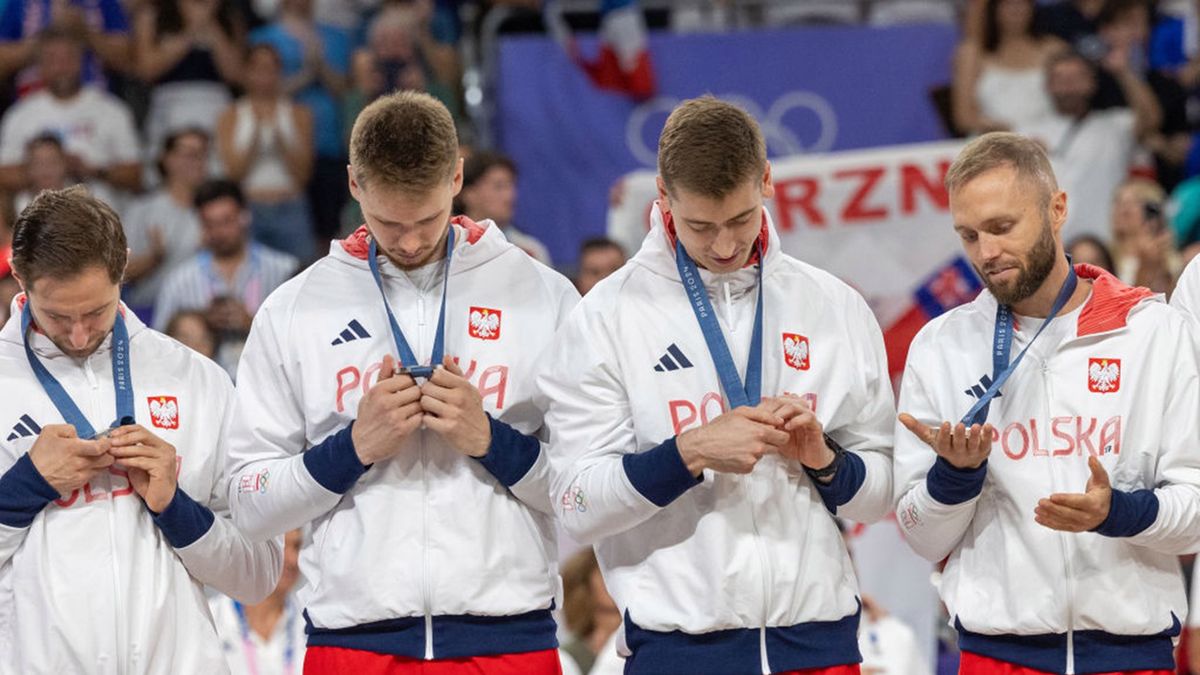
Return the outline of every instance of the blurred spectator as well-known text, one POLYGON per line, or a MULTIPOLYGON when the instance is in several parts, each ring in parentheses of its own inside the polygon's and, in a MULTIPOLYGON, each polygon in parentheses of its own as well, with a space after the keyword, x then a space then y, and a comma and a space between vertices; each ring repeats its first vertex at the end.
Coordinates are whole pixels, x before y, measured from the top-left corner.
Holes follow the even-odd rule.
POLYGON ((240 189, 231 181, 220 180, 206 182, 197 189, 195 201, 201 224, 203 249, 171 272, 164 281, 154 311, 153 326, 160 331, 177 312, 188 310, 204 312, 218 339, 217 362, 233 374, 254 313, 269 294, 297 271, 298 262, 294 257, 251 242, 249 234, 251 217, 240 189))
POLYGON ((0 78, 6 79, 14 72, 19 70, 16 80, 18 97, 42 88, 45 77, 36 63, 38 35, 49 28, 71 35, 86 48, 81 76, 86 83, 105 84, 102 66, 124 73, 129 67, 130 42, 128 20, 120 0, 6 0, 0 19, 0 78))
POLYGON ((1127 178, 1137 140, 1157 126, 1160 112, 1152 92, 1129 67, 1127 55, 1115 49, 1104 60, 1104 68, 1115 76, 1132 108, 1093 109, 1092 98, 1096 90, 1096 74, 1091 63, 1077 53, 1067 52, 1051 56, 1047 68, 1047 89, 1055 110, 1046 118, 1016 130, 1042 142, 1049 153, 1059 185, 1068 195, 1068 218, 1065 231, 1067 238, 1086 233, 1106 237, 1111 220, 1111 198, 1117 187, 1127 178))
POLYGON ((1088 53, 1089 42, 1094 40, 1096 32, 1096 19, 1107 0, 1057 0, 1059 1, 1041 3, 1037 10, 1034 27, 1040 32, 1055 36, 1084 53, 1088 53))
POLYGON ((865 675, 926 675, 932 671, 922 655, 915 632, 901 620, 888 614, 881 606, 870 597, 863 595, 861 599, 862 607, 861 624, 859 628, 859 645, 862 656, 861 672, 865 675))
POLYGON ((967 135, 997 130, 1008 130, 1043 119, 1051 113, 1051 104, 1046 91, 1046 63, 1049 56, 1067 46, 1058 38, 1041 36, 1033 30, 1034 0, 972 0, 968 15, 969 26, 955 56, 955 72, 953 108, 955 126, 967 135))
POLYGON ((82 85, 83 47, 73 35, 58 29, 49 29, 39 38, 38 65, 46 86, 43 90, 25 97, 7 111, 0 124, 0 187, 14 193, 27 188, 23 154, 29 141, 43 134, 57 134, 68 154, 70 172, 88 183, 94 195, 115 206, 120 207, 120 190, 139 190, 141 174, 139 146, 131 112, 125 104, 96 85, 82 85))
POLYGON ((572 636, 572 640, 563 646, 562 650, 573 659, 583 674, 592 670, 598 654, 623 622, 620 612, 606 589, 593 549, 589 547, 581 550, 564 562, 562 570, 563 594, 563 610, 566 626, 572 636))
POLYGON ((285 535, 283 569, 275 590, 263 602, 248 606, 224 596, 219 596, 210 601, 213 617, 230 669, 230 675, 299 675, 304 659, 306 637, 303 610, 293 592, 299 573, 298 561, 302 542, 301 530, 292 530, 285 535))
POLYGON ((216 337, 203 313, 196 311, 183 311, 175 314, 166 324, 165 333, 191 349, 211 359, 216 357, 216 337))
POLYGON ((243 45, 245 37, 244 18, 237 15, 231 0, 145 0, 135 16, 134 31, 135 61, 137 72, 141 79, 153 85, 146 125, 147 148, 157 149, 166 135, 176 129, 198 127, 213 135, 215 131, 215 119, 230 101, 229 85, 241 83, 243 45))
MULTIPOLYGON (((363 17, 380 5, 380 0, 313 0, 313 16, 318 23, 325 24, 343 32, 349 39, 353 40, 361 28, 363 17)), ((252 0, 252 7, 256 14, 267 21, 274 21, 280 13, 283 0, 252 0)))
POLYGON ((268 44, 274 47, 282 60, 284 79, 283 93, 294 97, 295 101, 308 107, 313 117, 314 139, 316 157, 309 186, 309 198, 317 232, 322 240, 329 240, 338 227, 340 212, 349 195, 346 173, 347 155, 340 122, 338 99, 345 90, 352 48, 350 42, 343 30, 313 22, 312 0, 281 0, 279 18, 274 22, 256 30, 251 35, 252 44, 268 44))
POLYGON ((287 252, 305 262, 314 256, 314 229, 304 188, 313 170, 313 116, 305 106, 294 104, 283 94, 281 84, 281 63, 275 50, 265 43, 250 49, 245 80, 245 96, 223 112, 218 123, 218 141, 221 158, 230 179, 240 182, 253 214, 253 235, 255 240, 274 249, 287 252))
POLYGON ((1092 235, 1081 235, 1069 241, 1065 247, 1066 253, 1071 256, 1073 264, 1086 264, 1098 267, 1116 275, 1116 270, 1113 258, 1104 241, 1092 235))
POLYGON ((460 212, 477 221, 487 219, 494 221, 503 231, 508 240, 543 264, 551 265, 550 256, 545 246, 535 238, 521 232, 512 224, 517 194, 516 183, 517 173, 515 164, 505 155, 494 152, 477 152, 465 161, 463 184, 459 197, 461 207, 460 212))
POLYGON ((79 181, 71 174, 68 157, 58 136, 50 134, 44 134, 36 137, 26 144, 25 167, 27 189, 18 194, 15 201, 15 208, 18 213, 42 190, 59 190, 75 184, 79 181))
POLYGON ((1112 222, 1113 248, 1117 276, 1129 285, 1142 286, 1161 293, 1169 293, 1182 266, 1175 249, 1174 235, 1164 216, 1166 194, 1158 184, 1144 179, 1133 179, 1125 182, 1114 192, 1112 222))
POLYGON ((152 309, 164 280, 169 272, 196 253, 200 245, 200 223, 194 206, 195 190, 206 180, 210 141, 205 131, 199 128, 174 131, 166 137, 158 163, 162 181, 158 189, 138 199, 129 207, 122 220, 131 254, 126 272, 124 299, 128 305, 143 314, 152 309))
POLYGON ((462 109, 458 96, 458 84, 461 80, 461 69, 455 44, 436 39, 432 25, 435 15, 433 0, 393 0, 387 3, 371 23, 368 33, 368 47, 383 75, 385 91, 404 89, 424 91, 441 100, 456 118, 461 116, 462 109))
POLYGON ((624 251, 619 244, 609 238, 595 238, 585 241, 581 246, 578 261, 578 271, 576 281, 576 287, 581 295, 586 295, 597 283, 622 267, 627 260, 624 251))

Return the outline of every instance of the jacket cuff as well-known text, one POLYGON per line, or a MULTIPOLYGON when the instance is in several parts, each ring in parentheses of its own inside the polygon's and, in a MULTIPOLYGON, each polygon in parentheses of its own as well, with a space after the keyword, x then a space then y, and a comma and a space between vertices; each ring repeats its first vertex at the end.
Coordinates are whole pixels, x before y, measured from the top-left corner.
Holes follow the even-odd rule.
POLYGON ((506 487, 511 487, 521 480, 535 463, 541 451, 540 443, 536 437, 523 434, 507 424, 493 417, 489 413, 488 418, 491 431, 491 440, 486 454, 482 457, 476 458, 490 473, 506 487))
POLYGON ((327 490, 337 494, 345 494, 369 468, 361 463, 356 453, 351 434, 354 422, 351 422, 346 428, 330 436, 303 454, 304 465, 314 480, 327 490))
POLYGON ((182 488, 177 486, 172 500, 160 514, 153 514, 153 521, 174 548, 181 549, 190 545, 206 534, 215 522, 215 515, 206 507, 193 500, 182 488))
POLYGON ((645 452, 624 455, 622 461, 625 472, 631 484, 644 497, 659 507, 665 507, 691 488, 703 482, 703 474, 698 478, 692 475, 684 463, 678 450, 676 438, 674 437, 645 452))
POLYGON ((981 492, 986 479, 987 459, 976 469, 958 469, 943 458, 938 457, 926 476, 926 483, 930 496, 941 504, 951 506, 966 502, 978 496, 981 492))
POLYGON ((811 481, 816 488, 825 506, 833 515, 837 515, 837 508, 851 501, 864 483, 866 475, 866 469, 864 461, 854 452, 847 451, 838 454, 835 460, 839 465, 831 481, 827 485, 815 479, 811 481))
POLYGON ((30 526, 34 519, 49 503, 61 496, 45 479, 36 468, 28 454, 24 453, 0 478, 0 524, 21 529, 30 526))
POLYGON ((1111 492, 1111 499, 1109 513, 1105 520, 1092 531, 1108 537, 1130 537, 1139 534, 1151 526, 1156 520, 1159 509, 1159 500, 1153 490, 1145 489, 1128 492, 1113 488, 1111 492))

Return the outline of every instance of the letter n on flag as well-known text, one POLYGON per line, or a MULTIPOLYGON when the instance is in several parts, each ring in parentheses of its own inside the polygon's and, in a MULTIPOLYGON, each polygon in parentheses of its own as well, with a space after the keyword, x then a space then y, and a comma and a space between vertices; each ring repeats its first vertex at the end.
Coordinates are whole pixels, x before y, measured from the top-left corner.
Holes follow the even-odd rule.
POLYGON ((636 100, 648 99, 656 93, 656 82, 648 50, 648 32, 644 16, 637 0, 602 0, 600 11, 600 45, 597 53, 591 58, 584 56, 563 15, 563 10, 558 0, 548 0, 544 6, 543 15, 549 31, 598 88, 627 95, 636 100))
POLYGON ((889 371, 893 378, 902 371, 911 341, 926 322, 959 305, 973 300, 982 289, 982 284, 967 260, 961 255, 956 257, 924 279, 915 289, 911 308, 884 330, 884 336, 889 365, 889 371))

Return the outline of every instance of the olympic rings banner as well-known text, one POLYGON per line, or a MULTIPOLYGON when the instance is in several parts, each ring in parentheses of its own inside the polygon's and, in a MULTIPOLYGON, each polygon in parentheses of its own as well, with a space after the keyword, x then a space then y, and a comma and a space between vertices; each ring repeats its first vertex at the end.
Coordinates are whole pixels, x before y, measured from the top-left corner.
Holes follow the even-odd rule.
MULTIPOLYGON (((962 146, 962 142, 945 141, 884 148, 797 156, 771 160, 775 196, 766 202, 787 253, 831 272, 859 290, 871 306, 884 332, 892 377, 900 376, 910 340, 927 320, 975 297, 982 285, 964 258, 948 212, 948 197, 942 183, 946 171, 962 146)), ((640 170, 623 177, 608 216, 608 235, 635 251, 646 233, 650 206, 656 197, 655 171, 640 170)))
MULTIPOLYGON (((950 61, 958 35, 952 26, 929 25, 892 27, 816 27, 707 34, 652 34, 648 48, 659 86, 657 97, 638 103, 623 95, 599 90, 552 39, 545 37, 506 37, 500 42, 494 124, 499 146, 516 160, 520 174, 515 226, 543 240, 557 264, 573 264, 581 240, 604 234, 610 189, 626 172, 654 168, 657 140, 668 113, 680 100, 709 93, 742 105, 761 122, 772 158, 929 141, 944 137, 929 91, 950 81, 950 61)), ((595 38, 579 40, 583 50, 595 49, 595 38)))

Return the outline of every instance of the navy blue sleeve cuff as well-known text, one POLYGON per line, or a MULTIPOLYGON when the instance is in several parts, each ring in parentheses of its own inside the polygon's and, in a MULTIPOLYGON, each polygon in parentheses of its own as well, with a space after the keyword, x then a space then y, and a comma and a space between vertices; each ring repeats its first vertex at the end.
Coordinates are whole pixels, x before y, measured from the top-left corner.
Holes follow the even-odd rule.
POLYGON ((177 486, 174 497, 162 513, 153 515, 153 520, 172 546, 177 549, 187 547, 206 534, 216 520, 211 510, 195 501, 177 486))
POLYGON ((21 456, 0 478, 0 523, 10 527, 24 528, 29 526, 40 512, 52 501, 61 497, 38 471, 27 453, 21 456))
POLYGON ((342 494, 346 493, 366 471, 368 467, 363 465, 356 454, 351 435, 353 422, 346 428, 330 436, 304 453, 303 459, 306 469, 321 486, 333 493, 342 494))
POLYGON ((1157 518, 1159 507, 1158 497, 1152 490, 1144 489, 1128 492, 1112 488, 1110 508, 1108 516, 1094 531, 1107 537, 1130 537, 1139 534, 1152 525, 1157 518))
POLYGON ((853 452, 848 451, 839 454, 835 460, 839 465, 831 481, 827 485, 817 480, 812 480, 825 506, 833 515, 837 515, 837 508, 849 502, 858 492, 865 480, 866 474, 866 468, 862 458, 853 452))
POLYGON ((938 502, 945 505, 957 505, 977 497, 981 492, 985 481, 987 469, 987 459, 976 469, 958 469, 940 456, 926 475, 926 482, 929 493, 938 502))
POLYGON ((523 434, 507 424, 488 415, 491 432, 491 441, 486 455, 477 459, 490 473, 506 487, 511 487, 524 477, 536 461, 541 450, 540 444, 537 438, 523 434))
POLYGON ((647 499, 659 507, 665 507, 691 488, 703 482, 703 475, 696 477, 688 470, 678 450, 676 438, 674 437, 642 453, 626 454, 623 458, 623 466, 626 474, 635 489, 647 499))

